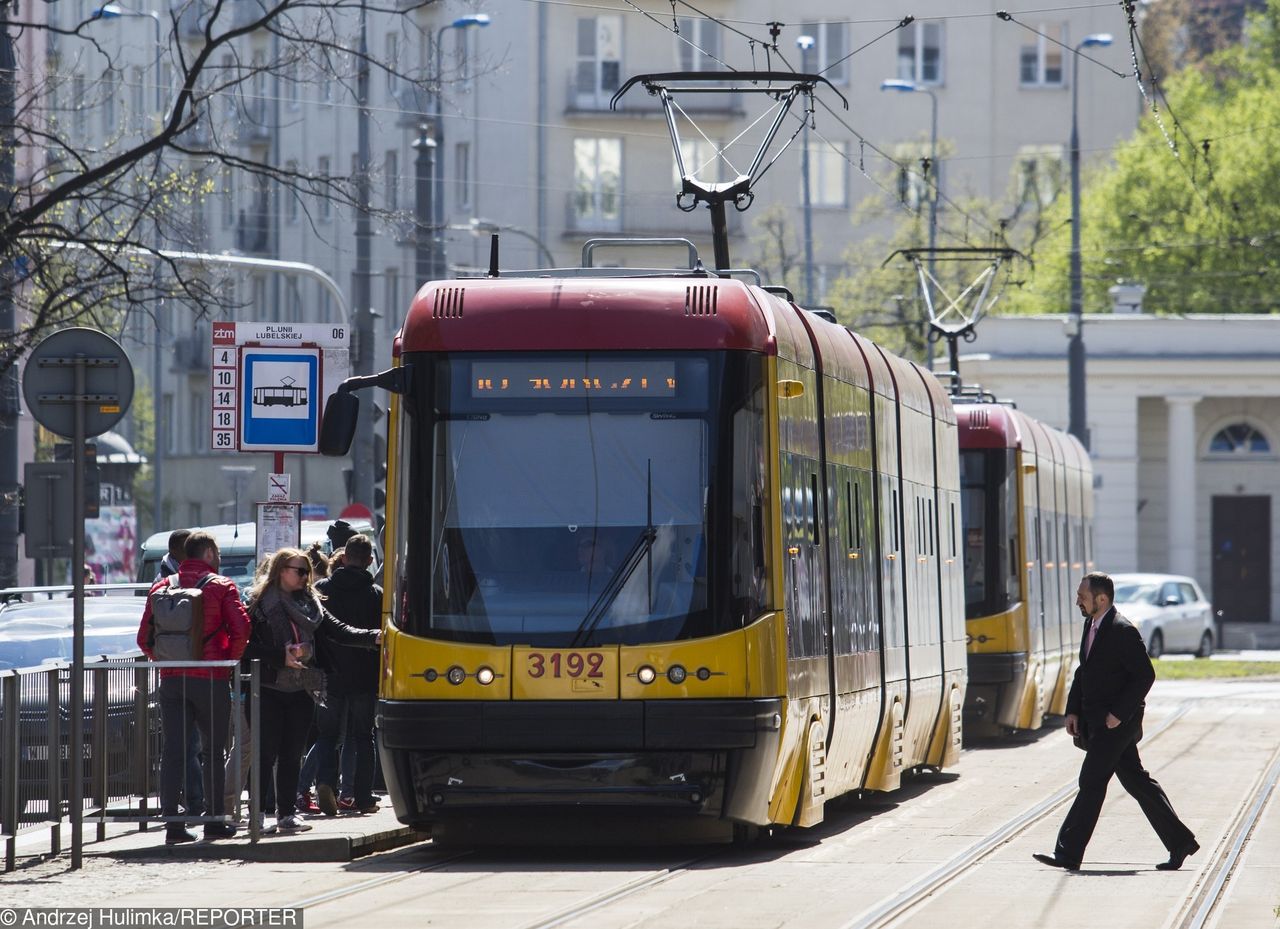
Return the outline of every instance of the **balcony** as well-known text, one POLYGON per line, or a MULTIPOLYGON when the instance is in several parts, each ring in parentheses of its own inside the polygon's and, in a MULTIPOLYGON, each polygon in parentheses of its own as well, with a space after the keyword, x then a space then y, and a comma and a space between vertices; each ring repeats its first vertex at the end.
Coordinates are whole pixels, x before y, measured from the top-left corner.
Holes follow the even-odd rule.
POLYGON ((173 344, 170 371, 176 373, 198 374, 203 373, 207 374, 211 363, 211 342, 209 326, 206 322, 197 322, 193 334, 176 338, 173 344))
POLYGON ((171 12, 177 13, 177 31, 180 38, 187 40, 198 40, 204 37, 205 30, 212 8, 212 3, 207 0, 174 0, 171 4, 171 12))
MULTIPOLYGON (((565 113, 571 116, 594 116, 611 115, 635 118, 666 118, 659 99, 648 95, 642 87, 633 88, 620 102, 615 112, 608 107, 615 88, 587 88, 579 86, 576 69, 571 69, 567 76, 565 113)), ((685 93, 679 97, 680 107, 692 116, 707 119, 734 119, 745 117, 741 94, 730 91, 720 93, 685 93)))
POLYGON ((416 127, 426 119, 431 110, 431 95, 424 86, 401 81, 393 94, 399 111, 396 122, 397 127, 416 127))
MULTIPOLYGON (((616 197, 617 209, 600 209, 601 202, 599 196, 589 203, 570 191, 565 200, 564 236, 571 238, 597 236, 683 237, 706 241, 710 238, 711 226, 710 215, 704 205, 686 214, 675 207, 675 186, 669 194, 647 192, 616 197)), ((730 205, 727 209, 726 224, 730 238, 743 237, 745 228, 743 215, 730 205)))
POLYGON ((252 105, 247 105, 242 108, 240 114, 240 119, 236 128, 236 139, 241 145, 262 146, 268 145, 272 139, 273 128, 268 121, 268 114, 266 105, 256 100, 252 105))

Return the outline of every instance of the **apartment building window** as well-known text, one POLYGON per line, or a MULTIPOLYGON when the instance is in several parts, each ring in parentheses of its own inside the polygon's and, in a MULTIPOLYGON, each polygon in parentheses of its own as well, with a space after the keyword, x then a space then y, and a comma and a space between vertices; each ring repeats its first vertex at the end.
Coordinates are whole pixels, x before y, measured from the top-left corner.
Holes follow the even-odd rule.
MULTIPOLYGON (((285 202, 285 218, 287 223, 296 224, 299 217, 299 207, 298 194, 291 184, 297 182, 293 182, 282 191, 285 202)), ((286 164, 286 170, 290 176, 296 176, 300 170, 297 160, 288 160, 286 164)))
POLYGON ((398 153, 394 150, 387 150, 384 156, 383 173, 385 208, 389 211, 395 211, 399 209, 399 187, 400 181, 398 165, 398 153))
POLYGON ((619 138, 580 138, 574 140, 574 159, 575 185, 573 193, 573 217, 577 228, 587 230, 616 229, 621 226, 621 164, 622 144, 619 138))
POLYGON ((384 317, 389 336, 395 333, 405 315, 405 309, 400 306, 400 274, 396 268, 388 268, 385 273, 384 282, 384 317))
POLYGON ((937 22, 917 21, 899 31, 898 48, 898 78, 924 84, 939 84, 943 81, 942 58, 942 24, 937 22))
POLYGON ((680 71, 707 71, 718 70, 724 67, 716 60, 723 57, 721 49, 721 26, 709 19, 680 17, 678 21, 679 34, 675 39, 677 46, 677 62, 680 71))
POLYGON ((201 453, 207 450, 207 443, 209 431, 205 418, 209 402, 209 395, 203 391, 191 391, 190 396, 188 424, 189 428, 189 448, 192 453, 201 453))
MULTIPOLYGON (((263 318, 263 314, 268 313, 267 285, 266 278, 262 275, 254 275, 251 279, 251 300, 249 310, 253 315, 249 318, 263 318)), ((278 314, 271 314, 272 318, 277 318, 278 314)))
MULTIPOLYGON (((332 203, 327 192, 320 195, 319 210, 319 217, 322 222, 329 222, 332 217, 332 203)), ((328 179, 331 175, 331 162, 329 156, 322 156, 318 159, 317 174, 322 179, 328 179)))
POLYGON ((1019 205, 1033 200, 1043 207, 1047 207, 1057 196, 1063 186, 1064 164, 1064 151, 1061 145, 1022 146, 1017 155, 1016 201, 1019 205))
POLYGON ((82 74, 78 73, 73 76, 72 89, 73 127, 77 139, 84 140, 87 134, 87 121, 88 107, 86 83, 86 77, 82 74))
POLYGON ((470 173, 471 146, 469 142, 460 142, 455 145, 454 161, 456 192, 456 202, 458 210, 470 210, 472 205, 470 173))
POLYGON ((577 22, 577 60, 575 86, 580 104, 597 105, 606 102, 620 86, 622 37, 622 18, 617 15, 604 15, 595 17, 580 17, 577 22))
POLYGON ((148 111, 146 105, 146 95, 145 91, 146 75, 144 69, 140 66, 133 66, 130 72, 130 117, 131 123, 135 130, 141 131, 146 128, 148 111))
POLYGON ((221 171, 221 210, 222 224, 224 228, 229 228, 235 223, 236 215, 236 209, 235 176, 233 170, 228 166, 224 166, 221 171))
POLYGON ((162 394, 161 415, 162 425, 164 432, 163 441, 157 441, 157 445, 162 445, 168 455, 173 455, 176 451, 176 422, 174 396, 170 393, 162 394))
POLYGON ((102 131, 106 141, 109 141, 116 131, 116 109, 117 75, 113 69, 108 68, 103 74, 101 83, 102 89, 102 105, 101 109, 102 125, 102 131))
POLYGON ((1040 24, 1037 31, 1043 34, 1033 36, 1030 42, 1020 47, 1020 84, 1025 87, 1062 87, 1065 79, 1064 62, 1065 24, 1040 24))
POLYGON ((290 61, 282 70, 280 80, 282 87, 282 93, 289 111, 296 111, 300 110, 298 73, 296 63, 290 61))
POLYGON ((833 84, 846 84, 848 80, 848 61, 843 59, 848 55, 846 25, 842 23, 809 23, 801 26, 801 34, 813 37, 815 41, 814 49, 809 53, 809 72, 823 73, 833 84))
MULTIPOLYGON (((811 206, 818 208, 837 208, 847 206, 847 171, 848 163, 846 159, 847 146, 843 143, 834 143, 838 149, 822 141, 809 147, 809 189, 811 206)), ((799 190, 803 197, 803 179, 799 190)))
POLYGON ((398 73, 400 66, 399 58, 400 46, 398 33, 390 32, 385 35, 385 55, 384 59, 386 83, 386 88, 388 95, 392 95, 397 91, 399 82, 398 73))
POLYGON ((284 287, 286 311, 286 320, 293 322, 300 322, 303 318, 302 300, 298 277, 294 275, 285 275, 284 280, 284 287))
MULTIPOLYGON (((239 123, 238 100, 238 89, 230 86, 221 92, 224 110, 224 118, 228 125, 233 127, 239 123)), ((218 83, 226 84, 232 80, 237 74, 236 60, 232 54, 226 54, 221 57, 221 65, 220 72, 215 79, 218 83)))
POLYGON ((454 56, 457 63, 456 72, 457 90, 462 93, 469 93, 472 89, 471 52, 473 39, 473 34, 478 30, 461 28, 452 30, 454 34, 454 56))
MULTIPOLYGON (((686 172, 703 182, 710 183, 719 182, 724 175, 723 160, 719 155, 720 146, 716 143, 705 139, 681 139, 680 144, 681 157, 686 172)), ((673 154, 673 181, 678 189, 682 181, 678 163, 673 154)))

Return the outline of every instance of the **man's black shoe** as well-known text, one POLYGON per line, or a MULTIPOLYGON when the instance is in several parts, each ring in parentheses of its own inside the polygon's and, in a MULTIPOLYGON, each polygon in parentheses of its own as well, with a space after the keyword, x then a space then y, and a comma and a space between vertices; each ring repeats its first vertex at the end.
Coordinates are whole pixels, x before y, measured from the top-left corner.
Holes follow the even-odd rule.
POLYGON ((165 844, 168 846, 197 841, 197 836, 193 833, 187 830, 183 824, 179 823, 172 823, 167 826, 166 833, 165 844))
POLYGON ((1053 855, 1034 853, 1032 857, 1037 861, 1048 866, 1060 868, 1070 871, 1078 871, 1080 867, 1079 863, 1066 862, 1053 855))
POLYGON ((1174 871, 1179 870, 1186 858, 1195 854, 1199 849, 1198 843, 1193 839, 1180 849, 1172 853, 1168 861, 1159 863, 1155 866, 1158 870, 1167 871, 1174 871))
POLYGON ((204 826, 204 838, 208 840, 212 840, 235 837, 238 828, 233 824, 229 823, 209 823, 204 826))

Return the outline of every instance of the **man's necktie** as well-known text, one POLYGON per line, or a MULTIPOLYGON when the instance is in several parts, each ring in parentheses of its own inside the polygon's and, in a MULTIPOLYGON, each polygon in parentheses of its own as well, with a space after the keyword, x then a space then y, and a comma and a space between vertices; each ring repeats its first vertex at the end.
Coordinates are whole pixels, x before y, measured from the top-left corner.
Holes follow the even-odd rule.
POLYGON ((1087 660, 1089 656, 1097 631, 1099 623, 1097 619, 1092 620, 1085 640, 1084 653, 1084 659, 1087 660))

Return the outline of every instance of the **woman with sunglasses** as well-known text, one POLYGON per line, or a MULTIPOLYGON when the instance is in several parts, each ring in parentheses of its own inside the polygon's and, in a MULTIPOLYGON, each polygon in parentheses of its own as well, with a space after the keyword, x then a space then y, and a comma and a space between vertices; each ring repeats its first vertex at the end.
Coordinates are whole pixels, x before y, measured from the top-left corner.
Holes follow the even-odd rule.
POLYGON ((380 631, 359 629, 341 622, 325 610, 311 583, 312 564, 305 551, 285 547, 271 556, 266 570, 249 593, 250 641, 244 652, 244 660, 260 659, 262 668, 259 746, 263 772, 275 771, 276 824, 267 832, 294 833, 311 829, 297 819, 295 806, 301 758, 315 703, 323 701, 326 642, 375 648, 380 640, 380 631))

